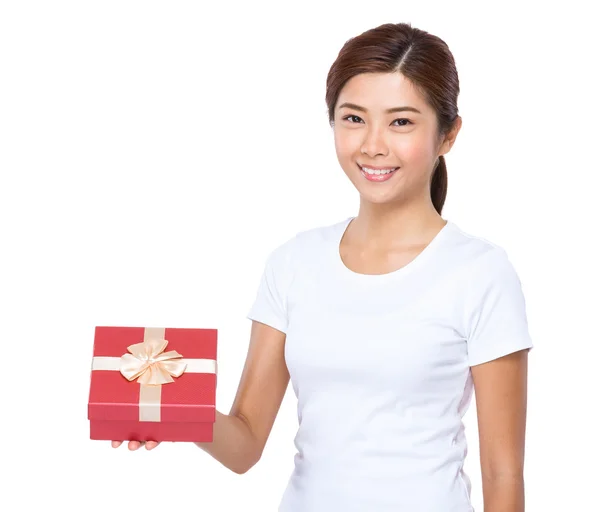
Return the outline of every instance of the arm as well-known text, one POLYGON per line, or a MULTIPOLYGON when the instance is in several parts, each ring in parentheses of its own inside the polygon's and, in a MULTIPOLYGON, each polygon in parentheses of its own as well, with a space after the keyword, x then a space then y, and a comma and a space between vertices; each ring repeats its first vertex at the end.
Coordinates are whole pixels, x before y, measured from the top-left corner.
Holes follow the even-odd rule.
POLYGON ((484 512, 525 512, 523 471, 526 424, 527 392, 527 368, 528 354, 527 350, 521 350, 479 365, 471 366, 476 398, 484 505, 484 512))
POLYGON ((235 399, 228 416, 217 411, 214 429, 213 443, 194 443, 235 473, 241 474, 247 472, 261 457, 289 382, 289 375, 284 358, 285 333, 258 321, 253 321, 247 357, 235 399))

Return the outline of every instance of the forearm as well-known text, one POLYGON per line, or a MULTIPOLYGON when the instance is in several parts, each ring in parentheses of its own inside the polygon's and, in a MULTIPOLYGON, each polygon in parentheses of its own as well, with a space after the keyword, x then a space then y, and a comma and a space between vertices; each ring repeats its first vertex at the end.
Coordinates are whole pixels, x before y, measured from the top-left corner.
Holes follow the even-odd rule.
POLYGON ((251 431, 245 422, 239 417, 232 415, 225 415, 216 410, 216 420, 213 427, 213 442, 194 443, 213 457, 229 469, 236 473, 241 474, 249 470, 258 460, 257 443, 251 431))
POLYGON ((524 481, 522 477, 511 477, 509 478, 499 478, 483 479, 484 512, 525 512, 524 486, 524 481))

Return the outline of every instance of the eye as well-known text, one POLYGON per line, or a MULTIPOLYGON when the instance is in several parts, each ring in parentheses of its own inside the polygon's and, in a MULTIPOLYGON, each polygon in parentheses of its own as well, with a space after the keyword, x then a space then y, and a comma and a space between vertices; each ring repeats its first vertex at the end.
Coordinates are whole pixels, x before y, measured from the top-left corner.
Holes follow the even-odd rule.
MULTIPOLYGON (((349 115, 347 116, 342 118, 343 120, 347 120, 351 118, 353 118, 362 119, 358 116, 354 115, 349 115)), ((357 124, 353 122, 355 121, 351 121, 352 124, 357 124)))
MULTIPOLYGON (((413 124, 409 119, 403 118, 399 118, 395 120, 394 120, 392 124, 398 121, 402 122, 403 121, 407 122, 404 124, 399 124, 395 126, 397 126, 404 127, 413 124)), ((356 122, 354 121, 350 121, 351 118, 355 118, 358 119, 362 121, 362 120, 359 116, 355 115, 350 115, 343 117, 342 120, 347 120, 352 124, 356 124, 356 122)))
POLYGON ((405 118, 400 118, 395 120, 394 121, 394 122, 399 121, 405 121, 408 123, 406 124, 402 124, 397 126, 408 126, 410 124, 414 124, 411 121, 405 118))

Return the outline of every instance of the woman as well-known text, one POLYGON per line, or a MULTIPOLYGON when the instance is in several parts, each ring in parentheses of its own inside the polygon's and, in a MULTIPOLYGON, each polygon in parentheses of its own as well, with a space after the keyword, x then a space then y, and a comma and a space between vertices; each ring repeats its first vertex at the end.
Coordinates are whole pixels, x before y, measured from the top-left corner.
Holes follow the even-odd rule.
MULTIPOLYGON (((466 232, 441 217, 448 182, 444 156, 453 145, 462 124, 457 108, 459 84, 453 57, 443 40, 405 24, 384 24, 346 42, 328 75, 326 98, 339 163, 360 194, 359 214, 339 222, 298 233, 270 253, 249 317, 252 321, 249 353, 230 415, 217 413, 213 442, 197 444, 237 474, 247 472, 260 458, 290 379, 298 400, 299 429, 295 439, 295 466, 279 508, 280 512, 472 512, 470 500, 471 482, 463 470, 467 447, 462 418, 470 404, 473 388, 476 392, 485 511, 524 511, 523 467, 526 412, 527 353, 532 346, 520 281, 503 248, 466 232)), ((141 445, 131 441, 130 450, 141 445)))

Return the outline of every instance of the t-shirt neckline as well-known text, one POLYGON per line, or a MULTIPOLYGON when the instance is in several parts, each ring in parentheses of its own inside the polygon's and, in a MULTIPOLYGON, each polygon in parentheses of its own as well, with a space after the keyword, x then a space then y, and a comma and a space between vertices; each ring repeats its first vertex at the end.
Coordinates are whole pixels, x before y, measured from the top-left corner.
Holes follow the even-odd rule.
POLYGON ((397 279, 411 273, 424 264, 427 260, 431 258, 437 247, 441 244, 443 240, 455 226, 451 221, 446 219, 446 223, 425 248, 412 260, 402 267, 394 271, 382 274, 364 274, 356 272, 348 268, 343 261, 340 252, 340 247, 341 241, 350 223, 357 216, 351 216, 339 223, 334 240, 334 260, 337 271, 345 277, 351 279, 361 282, 385 282, 397 279))

